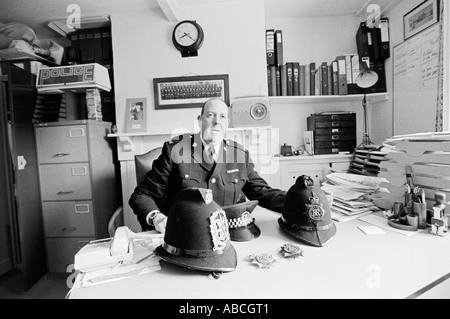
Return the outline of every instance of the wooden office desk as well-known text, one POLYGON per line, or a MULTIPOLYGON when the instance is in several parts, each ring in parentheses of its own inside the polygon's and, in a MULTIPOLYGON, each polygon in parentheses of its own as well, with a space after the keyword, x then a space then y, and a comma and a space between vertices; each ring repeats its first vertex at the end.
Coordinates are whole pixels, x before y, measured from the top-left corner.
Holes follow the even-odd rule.
MULTIPOLYGON (((238 264, 235 271, 223 274, 219 280, 213 279, 205 272, 191 270, 161 261, 161 270, 156 272, 127 279, 85 288, 73 289, 69 298, 121 298, 190 299, 242 299, 247 298, 258 299, 348 298, 361 299, 388 298, 405 298, 450 272, 450 234, 445 237, 436 236, 425 231, 411 236, 407 236, 388 230, 382 235, 366 235, 356 226, 371 225, 359 220, 355 220, 344 223, 337 223, 337 235, 326 247, 315 247, 302 244, 282 231, 277 221, 281 214, 257 207, 253 214, 262 233, 259 238, 248 242, 232 242, 238 254, 238 264), (278 261, 269 269, 261 269, 247 260, 246 256, 258 253, 268 253, 279 256, 278 261), (303 256, 293 259, 284 259, 278 253, 284 243, 298 244, 304 251, 303 256)), ((449 284, 438 285, 439 298, 450 298, 449 284)))

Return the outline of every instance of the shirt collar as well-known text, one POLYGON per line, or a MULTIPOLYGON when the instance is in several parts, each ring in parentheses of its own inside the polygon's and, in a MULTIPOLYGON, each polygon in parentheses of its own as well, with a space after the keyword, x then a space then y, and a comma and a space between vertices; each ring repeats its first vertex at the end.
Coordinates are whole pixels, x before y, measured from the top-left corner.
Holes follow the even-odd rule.
POLYGON ((211 147, 213 147, 215 150, 215 154, 219 154, 220 153, 219 151, 222 144, 221 142, 219 145, 215 146, 210 146, 207 144, 206 143, 203 139, 200 133, 200 139, 201 139, 205 150, 207 150, 211 147))

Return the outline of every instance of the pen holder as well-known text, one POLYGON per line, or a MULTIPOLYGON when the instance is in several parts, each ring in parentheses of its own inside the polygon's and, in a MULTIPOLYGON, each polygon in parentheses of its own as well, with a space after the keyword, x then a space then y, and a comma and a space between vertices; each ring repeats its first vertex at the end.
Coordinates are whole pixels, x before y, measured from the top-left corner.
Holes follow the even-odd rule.
POLYGON ((419 217, 417 215, 409 214, 406 217, 408 225, 413 227, 414 230, 417 230, 418 228, 418 223, 419 217))
POLYGON ((427 221, 427 204, 425 203, 413 202, 413 211, 418 217, 418 228, 421 229, 426 229, 427 221))

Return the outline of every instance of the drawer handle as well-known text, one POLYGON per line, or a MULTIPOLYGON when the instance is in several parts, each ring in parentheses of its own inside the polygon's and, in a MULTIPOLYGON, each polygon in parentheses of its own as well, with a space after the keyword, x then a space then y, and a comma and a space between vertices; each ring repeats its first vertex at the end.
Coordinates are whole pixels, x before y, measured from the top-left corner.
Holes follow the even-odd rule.
POLYGON ((55 157, 61 157, 68 156, 71 154, 69 153, 58 153, 53 156, 55 157))
POLYGON ((65 231, 69 232, 72 232, 77 230, 77 227, 66 227, 62 229, 64 230, 62 231, 67 232, 65 231))
POLYGON ((64 195, 71 194, 74 192, 72 191, 61 191, 56 194, 58 195, 64 195))

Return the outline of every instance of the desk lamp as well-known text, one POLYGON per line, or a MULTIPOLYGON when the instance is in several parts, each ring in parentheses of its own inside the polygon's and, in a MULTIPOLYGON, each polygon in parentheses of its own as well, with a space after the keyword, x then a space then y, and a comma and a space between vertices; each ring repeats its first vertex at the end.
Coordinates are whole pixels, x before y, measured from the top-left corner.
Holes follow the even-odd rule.
POLYGON ((364 118, 364 131, 363 140, 361 144, 356 149, 367 149, 367 148, 371 149, 376 147, 371 141, 368 133, 367 116, 367 106, 366 93, 366 89, 371 87, 375 85, 379 78, 378 74, 375 71, 371 70, 366 62, 362 62, 360 66, 361 66, 361 70, 356 79, 356 85, 362 89, 364 96, 362 102, 364 118))

